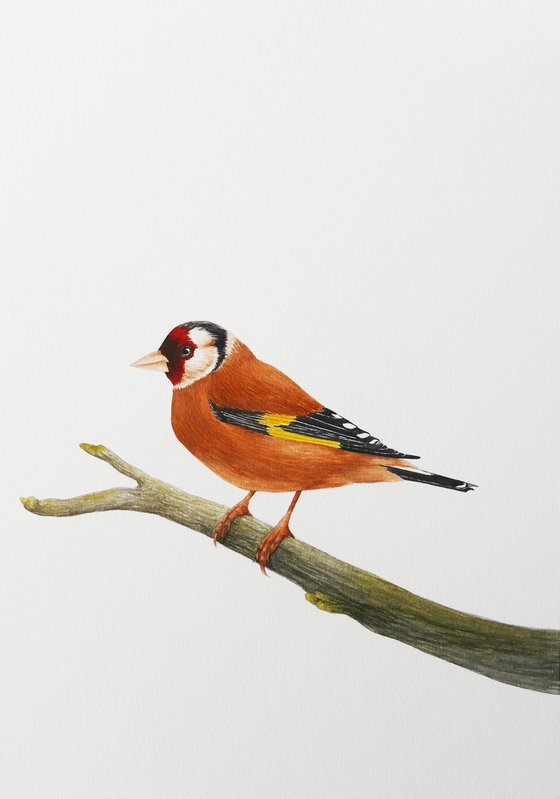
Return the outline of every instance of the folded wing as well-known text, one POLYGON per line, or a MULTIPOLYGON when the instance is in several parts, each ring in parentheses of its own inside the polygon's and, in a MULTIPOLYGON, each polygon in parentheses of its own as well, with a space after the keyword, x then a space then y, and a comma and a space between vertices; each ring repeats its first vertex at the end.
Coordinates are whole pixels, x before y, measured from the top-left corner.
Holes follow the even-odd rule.
POLYGON ((235 425, 259 433, 288 440, 326 446, 368 455, 413 459, 420 456, 406 454, 386 446, 378 439, 340 415, 325 407, 317 411, 302 415, 292 415, 284 413, 261 412, 221 406, 210 401, 210 406, 216 418, 225 423, 235 425))

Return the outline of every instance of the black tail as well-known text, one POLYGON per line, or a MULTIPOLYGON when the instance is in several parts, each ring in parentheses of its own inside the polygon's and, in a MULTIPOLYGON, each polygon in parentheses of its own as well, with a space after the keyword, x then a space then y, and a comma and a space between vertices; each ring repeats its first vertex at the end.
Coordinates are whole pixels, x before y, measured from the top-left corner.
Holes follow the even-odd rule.
POLYGON ((474 490, 477 486, 469 483, 448 477, 412 468, 388 466, 388 470, 402 479, 433 485, 463 492, 474 490))

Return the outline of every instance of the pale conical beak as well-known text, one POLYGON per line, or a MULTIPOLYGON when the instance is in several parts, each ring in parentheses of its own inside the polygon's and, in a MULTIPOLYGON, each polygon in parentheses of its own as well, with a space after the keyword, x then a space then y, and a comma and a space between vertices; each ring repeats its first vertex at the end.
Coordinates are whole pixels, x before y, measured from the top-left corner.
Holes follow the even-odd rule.
POLYGON ((168 372, 168 359, 158 350, 157 350, 139 359, 130 365, 131 366, 159 371, 168 372))

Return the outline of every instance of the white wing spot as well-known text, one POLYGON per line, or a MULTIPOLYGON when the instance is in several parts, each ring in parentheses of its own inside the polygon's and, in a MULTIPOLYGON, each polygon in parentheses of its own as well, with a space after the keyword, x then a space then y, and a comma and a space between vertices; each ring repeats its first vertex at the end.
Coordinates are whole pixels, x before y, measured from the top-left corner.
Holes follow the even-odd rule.
POLYGON ((361 432, 363 433, 358 433, 357 436, 359 438, 367 438, 370 434, 366 432, 361 432))
POLYGON ((343 427, 349 429, 355 429, 356 427, 357 426, 353 424, 348 422, 344 422, 346 423, 343 423, 343 427))
POLYGON ((339 415, 335 413, 332 413, 332 418, 339 419, 343 418, 339 415))

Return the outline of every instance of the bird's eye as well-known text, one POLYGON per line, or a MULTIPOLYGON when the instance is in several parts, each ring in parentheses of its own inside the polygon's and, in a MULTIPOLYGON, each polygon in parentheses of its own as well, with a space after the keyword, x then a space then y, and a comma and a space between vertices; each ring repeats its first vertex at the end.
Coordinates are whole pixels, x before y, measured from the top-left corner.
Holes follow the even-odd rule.
POLYGON ((180 352, 183 357, 188 358, 193 354, 193 348, 192 348, 188 346, 185 346, 181 348, 180 352))

